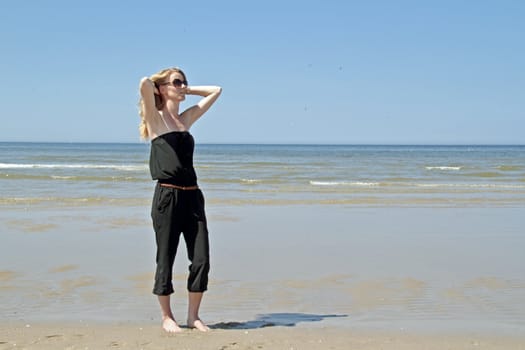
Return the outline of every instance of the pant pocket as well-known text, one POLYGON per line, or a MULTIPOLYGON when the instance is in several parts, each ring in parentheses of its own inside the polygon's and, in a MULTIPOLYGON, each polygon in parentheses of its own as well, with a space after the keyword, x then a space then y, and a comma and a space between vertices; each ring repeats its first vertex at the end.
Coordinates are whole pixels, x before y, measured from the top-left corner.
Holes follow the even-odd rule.
POLYGON ((158 186, 155 191, 152 205, 152 209, 151 213, 153 218, 156 214, 160 214, 164 213, 171 203, 174 195, 174 191, 168 188, 162 187, 163 186, 158 186))
POLYGON ((160 194, 158 200, 157 208, 158 212, 163 213, 169 205, 172 200, 173 194, 173 190, 162 187, 161 186, 160 194))

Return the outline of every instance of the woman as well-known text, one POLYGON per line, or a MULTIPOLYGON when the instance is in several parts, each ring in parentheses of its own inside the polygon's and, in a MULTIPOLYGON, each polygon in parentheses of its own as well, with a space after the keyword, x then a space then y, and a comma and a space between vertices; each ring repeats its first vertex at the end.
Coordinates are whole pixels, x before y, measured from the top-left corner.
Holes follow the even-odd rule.
POLYGON ((209 265, 209 246, 208 233, 204 208, 204 197, 197 185, 197 179, 193 164, 194 140, 188 129, 212 106, 222 92, 219 86, 189 86, 185 74, 178 68, 168 68, 140 81, 140 106, 141 123, 139 129, 142 138, 151 140, 150 169, 152 178, 157 181, 154 194, 151 214, 156 235, 157 251, 156 259, 157 265, 153 293, 158 296, 162 314, 162 328, 168 332, 181 332, 171 310, 170 296, 173 292, 172 279, 172 270, 180 235, 183 234, 191 264, 189 268, 188 285, 189 298, 187 323, 189 327, 204 331, 210 330, 199 318, 199 309, 203 294, 207 289, 209 265), (179 108, 186 95, 196 95, 204 97, 196 104, 180 113, 179 108))

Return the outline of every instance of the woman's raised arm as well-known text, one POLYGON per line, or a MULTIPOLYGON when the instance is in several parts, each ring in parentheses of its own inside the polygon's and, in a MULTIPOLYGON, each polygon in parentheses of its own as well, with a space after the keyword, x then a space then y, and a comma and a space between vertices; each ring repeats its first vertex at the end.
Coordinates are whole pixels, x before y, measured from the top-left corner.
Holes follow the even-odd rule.
POLYGON ((222 92, 222 88, 218 86, 188 86, 186 90, 186 95, 194 95, 203 96, 203 98, 195 105, 189 108, 181 114, 181 118, 183 122, 188 128, 204 114, 213 104, 218 98, 222 92))

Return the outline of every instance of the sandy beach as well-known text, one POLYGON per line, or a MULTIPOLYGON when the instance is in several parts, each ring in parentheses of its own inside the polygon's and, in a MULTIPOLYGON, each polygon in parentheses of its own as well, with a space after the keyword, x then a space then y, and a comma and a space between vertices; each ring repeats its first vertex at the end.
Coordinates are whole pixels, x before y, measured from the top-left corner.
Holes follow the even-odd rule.
MULTIPOLYGON (((152 291, 155 262, 155 241, 149 212, 153 185, 146 175, 145 156, 131 145, 108 149, 96 144, 90 151, 81 146, 71 154, 70 146, 44 145, 49 153, 43 160, 33 160, 32 146, 12 154, 23 154, 20 164, 4 164, 3 193, 0 204, 0 349, 101 349, 105 348, 156 349, 521 349, 525 343, 525 279, 523 274, 525 243, 522 168, 510 150, 484 149, 472 155, 465 148, 420 150, 389 148, 385 150, 329 147, 323 151, 331 157, 342 157, 329 165, 340 172, 333 178, 321 177, 316 146, 293 150, 269 147, 261 155, 252 148, 210 148, 201 160, 211 246, 211 275, 200 316, 213 330, 208 335, 187 329, 172 337, 161 332, 158 303, 152 291), (353 165, 357 162, 365 166, 336 168, 341 163, 353 165), (378 178, 362 182, 361 177, 370 173, 378 178), (483 168, 494 169, 490 174, 471 171, 483 168), (282 160, 291 157, 295 165, 290 167, 282 160), (345 157, 359 155, 363 159, 348 161, 345 157), (82 164, 77 164, 86 153, 91 154, 82 164), (129 158, 122 165, 119 158, 124 154, 129 158), (459 163, 448 160, 452 155, 459 163)), ((176 320, 184 324, 187 308, 186 281, 188 265, 186 251, 181 243, 175 263, 172 305, 176 320)))
MULTIPOLYGON (((101 210, 69 209, 69 220, 63 220, 50 230, 45 225, 54 219, 56 211, 39 210, 39 228, 16 232, 11 225, 9 239, 3 241, 3 268, 0 272, 1 319, 0 324, 0 349, 91 349, 112 348, 135 349, 388 349, 521 349, 525 347, 524 325, 525 285, 521 272, 523 240, 519 218, 524 214, 522 208, 338 208, 327 206, 288 206, 284 216, 281 208, 272 206, 248 207, 223 207, 210 210, 214 264, 209 292, 205 296, 201 317, 213 328, 209 335, 187 329, 181 334, 169 336, 160 330, 157 302, 151 292, 154 265, 152 258, 153 247, 147 220, 126 223, 116 207, 111 209, 112 219, 106 223, 101 210), (84 230, 73 236, 68 233, 83 219, 84 230), (28 258, 21 260, 15 256, 23 245, 28 258), (282 237, 274 227, 287 227, 286 236, 282 237)), ((181 250, 175 265, 173 308, 178 321, 184 320, 187 305, 185 289, 186 268, 185 253, 181 250)), ((142 215, 137 207, 136 218, 142 215)))
POLYGON ((171 335, 165 334, 156 326, 151 325, 111 324, 99 325, 81 324, 25 324, 1 324, 0 329, 0 349, 153 349, 193 349, 212 350, 256 349, 285 350, 298 349, 308 350, 321 349, 355 349, 372 350, 381 349, 430 350, 457 349, 506 349, 525 349, 525 336, 503 336, 480 334, 431 334, 377 331, 373 332, 355 331, 338 328, 272 327, 253 329, 228 329, 232 325, 218 324, 209 332, 205 334, 195 330, 184 329, 182 333, 171 335))

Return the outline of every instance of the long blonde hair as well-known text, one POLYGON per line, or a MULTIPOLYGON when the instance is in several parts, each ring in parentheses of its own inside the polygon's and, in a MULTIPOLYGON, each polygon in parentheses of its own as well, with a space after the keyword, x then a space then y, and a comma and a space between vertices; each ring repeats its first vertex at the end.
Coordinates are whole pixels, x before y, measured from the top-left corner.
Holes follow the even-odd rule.
MULTIPOLYGON (((181 69, 177 67, 173 67, 164 69, 150 76, 149 80, 150 79, 158 89, 160 83, 161 84, 166 83, 172 73, 176 72, 182 74, 185 80, 187 80, 185 73, 181 69)), ((145 107, 144 102, 142 97, 141 97, 138 104, 139 108, 139 114, 141 118, 141 121, 139 125, 139 130, 141 139, 147 140, 149 136, 149 133, 145 119, 145 107)), ((154 93, 155 101, 155 105, 158 111, 163 109, 165 105, 165 102, 161 95, 154 93)))

